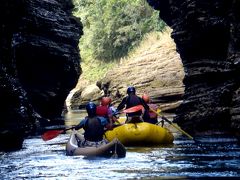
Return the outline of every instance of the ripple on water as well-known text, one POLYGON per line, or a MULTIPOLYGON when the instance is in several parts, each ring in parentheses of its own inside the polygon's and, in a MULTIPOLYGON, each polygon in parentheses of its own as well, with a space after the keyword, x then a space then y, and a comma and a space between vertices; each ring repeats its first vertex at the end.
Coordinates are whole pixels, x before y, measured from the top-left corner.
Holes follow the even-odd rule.
POLYGON ((36 138, 31 138, 24 141, 24 148, 19 151, 8 153, 1 153, 0 164, 1 179, 89 179, 93 180, 104 179, 150 179, 163 178, 167 179, 182 178, 187 178, 191 177, 195 178, 216 177, 240 177, 240 147, 232 138, 215 138, 216 141, 208 137, 199 138, 199 142, 190 141, 184 137, 179 136, 174 142, 173 146, 151 147, 131 147, 127 148, 127 153, 125 158, 117 159, 93 158, 85 158, 82 156, 65 156, 65 144, 69 136, 65 133, 52 140, 45 142, 40 137, 36 138))

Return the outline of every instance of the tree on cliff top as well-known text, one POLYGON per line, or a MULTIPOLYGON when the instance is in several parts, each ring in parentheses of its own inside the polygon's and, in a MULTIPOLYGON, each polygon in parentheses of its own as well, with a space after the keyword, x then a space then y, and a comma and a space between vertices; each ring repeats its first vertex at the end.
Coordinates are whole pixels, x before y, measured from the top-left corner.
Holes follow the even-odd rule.
POLYGON ((74 0, 76 11, 75 15, 81 18, 84 28, 84 36, 81 37, 80 43, 81 55, 83 59, 96 59, 103 60, 107 61, 120 58, 126 56, 129 51, 136 45, 140 42, 143 36, 147 33, 154 30, 159 31, 163 29, 165 25, 159 18, 158 12, 154 11, 146 2, 145 0, 130 0, 132 1, 124 0, 74 0))

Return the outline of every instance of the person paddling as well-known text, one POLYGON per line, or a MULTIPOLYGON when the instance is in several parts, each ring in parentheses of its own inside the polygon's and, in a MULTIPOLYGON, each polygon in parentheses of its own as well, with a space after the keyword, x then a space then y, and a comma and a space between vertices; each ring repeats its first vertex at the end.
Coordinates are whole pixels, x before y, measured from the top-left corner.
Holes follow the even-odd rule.
POLYGON ((111 100, 112 101, 110 97, 102 97, 101 100, 101 102, 99 106, 97 106, 96 112, 97 116, 101 116, 107 119, 108 119, 109 124, 107 125, 108 127, 108 129, 112 129, 114 127, 114 123, 116 122, 120 124, 115 115, 116 113, 116 108, 111 104, 111 100))
POLYGON ((108 105, 110 104, 111 100, 109 97, 102 97, 99 105, 97 106, 96 111, 97 116, 101 116, 107 118, 108 118, 108 105))
MULTIPOLYGON (((131 86, 130 85, 127 89, 127 96, 123 98, 120 104, 118 105, 117 110, 119 111, 123 109, 124 108, 130 108, 134 106, 141 105, 143 106, 145 110, 149 110, 149 106, 146 104, 142 98, 136 95, 136 91, 135 87, 131 86)), ((130 113, 126 113, 127 118, 126 123, 132 122, 130 123, 138 122, 142 122, 143 120, 141 116, 142 114, 142 110, 138 110, 140 111, 130 113)))
POLYGON ((149 108, 149 110, 145 110, 144 113, 143 118, 145 123, 146 122, 154 124, 158 123, 158 114, 157 114, 151 110, 158 111, 158 107, 159 109, 158 105, 151 103, 151 99, 150 99, 149 95, 145 94, 143 94, 142 98, 145 102, 146 103, 148 104, 149 108))
POLYGON ((96 110, 97 106, 93 102, 89 102, 86 106, 86 109, 88 116, 84 117, 86 118, 80 122, 74 129, 77 130, 83 128, 85 132, 84 133, 84 139, 81 139, 80 135, 79 137, 76 131, 74 132, 79 139, 78 147, 91 146, 97 146, 108 143, 108 141, 102 137, 104 137, 104 135, 106 126, 109 124, 106 118, 97 116, 96 114, 96 110))

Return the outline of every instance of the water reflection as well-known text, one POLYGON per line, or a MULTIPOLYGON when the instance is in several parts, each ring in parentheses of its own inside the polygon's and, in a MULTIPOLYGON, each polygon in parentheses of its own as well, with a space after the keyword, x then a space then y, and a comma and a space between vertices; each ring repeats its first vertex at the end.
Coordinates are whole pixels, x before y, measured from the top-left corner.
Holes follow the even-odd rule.
MULTIPOLYGON (((240 178, 240 148, 235 138, 226 136, 207 137, 199 137, 197 143, 175 132, 174 135, 176 137, 173 145, 157 147, 131 147, 127 148, 126 158, 116 159, 92 158, 90 159, 79 156, 74 157, 65 155, 65 144, 69 138, 69 134, 62 134, 52 140, 44 142, 41 137, 25 139, 24 143, 24 148, 20 151, 8 153, 0 153, 0 169, 1 179, 46 179, 50 180, 61 179, 89 179, 93 180, 106 179, 191 179, 205 179, 211 177, 226 178, 240 178)), ((78 124, 85 115, 79 112, 66 115, 66 125, 78 124)))
POLYGON ((82 119, 84 119, 85 116, 87 116, 87 114, 85 110, 75 110, 70 112, 69 112, 65 114, 65 124, 67 125, 71 125, 69 126, 73 125, 77 125, 82 119))

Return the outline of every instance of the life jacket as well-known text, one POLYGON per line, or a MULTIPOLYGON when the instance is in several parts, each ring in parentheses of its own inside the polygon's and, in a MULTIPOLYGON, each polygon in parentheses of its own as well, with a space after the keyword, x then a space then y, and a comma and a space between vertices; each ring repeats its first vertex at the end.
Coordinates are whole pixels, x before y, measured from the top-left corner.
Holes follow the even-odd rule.
POLYGON ((85 123, 83 129, 85 130, 84 135, 85 139, 89 141, 101 141, 103 139, 104 131, 104 127, 107 123, 103 121, 107 120, 105 118, 101 119, 101 117, 91 117, 93 118, 88 118, 85 123))
POLYGON ((107 119, 108 115, 108 107, 106 106, 99 105, 98 107, 97 105, 96 114, 98 116, 106 117, 107 119))
POLYGON ((158 109, 158 106, 155 104, 148 104, 149 108, 150 106, 149 114, 150 118, 156 118, 159 116, 154 112, 150 110, 153 109, 155 111, 159 110, 158 109))
MULTIPOLYGON (((141 105, 142 103, 141 98, 136 95, 131 95, 127 97, 126 102, 126 109, 130 108, 134 106, 141 105)), ((130 117, 135 116, 139 116, 143 113, 142 112, 140 109, 139 111, 131 113, 126 114, 130 117)))
POLYGON ((143 117, 144 121, 144 122, 153 123, 151 124, 156 124, 158 121, 158 115, 154 112, 150 110, 152 109, 156 111, 157 111, 158 107, 156 104, 149 104, 147 105, 151 108, 149 110, 145 110, 143 117))
POLYGON ((117 110, 114 106, 110 105, 108 108, 108 114, 110 115, 114 115, 117 111, 117 110))

